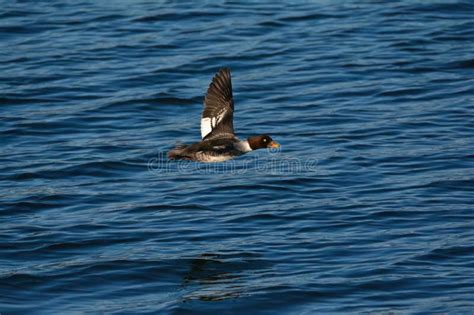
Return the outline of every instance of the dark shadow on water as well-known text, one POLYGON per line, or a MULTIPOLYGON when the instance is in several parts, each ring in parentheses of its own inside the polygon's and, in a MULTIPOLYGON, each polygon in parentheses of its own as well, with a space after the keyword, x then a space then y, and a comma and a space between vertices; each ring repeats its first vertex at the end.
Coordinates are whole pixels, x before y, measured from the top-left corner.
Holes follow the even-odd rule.
POLYGON ((220 258, 218 254, 209 253, 205 253, 191 260, 188 272, 183 279, 182 286, 187 293, 182 297, 182 302, 187 302, 195 300, 206 301, 219 301, 238 298, 244 293, 244 286, 238 283, 242 276, 235 272, 236 263, 226 261, 220 258))

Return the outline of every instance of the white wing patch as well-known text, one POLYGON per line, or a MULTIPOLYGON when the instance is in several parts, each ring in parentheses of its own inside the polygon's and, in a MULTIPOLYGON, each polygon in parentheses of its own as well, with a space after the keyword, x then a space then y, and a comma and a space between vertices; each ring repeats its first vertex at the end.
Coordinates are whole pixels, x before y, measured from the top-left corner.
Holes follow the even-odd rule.
POLYGON ((213 129, 217 126, 224 116, 225 115, 225 111, 221 111, 221 112, 218 116, 214 117, 203 117, 201 120, 201 136, 203 140, 208 134, 212 132, 213 129))
POLYGON ((201 119, 201 133, 202 139, 208 134, 212 131, 211 120, 211 118, 207 117, 201 119))

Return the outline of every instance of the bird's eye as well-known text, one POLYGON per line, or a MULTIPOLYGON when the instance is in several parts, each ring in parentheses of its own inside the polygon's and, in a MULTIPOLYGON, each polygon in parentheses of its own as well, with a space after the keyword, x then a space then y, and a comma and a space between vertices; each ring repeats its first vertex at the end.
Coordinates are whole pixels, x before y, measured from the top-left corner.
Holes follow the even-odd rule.
POLYGON ((263 142, 267 142, 267 139, 263 139, 263 142))

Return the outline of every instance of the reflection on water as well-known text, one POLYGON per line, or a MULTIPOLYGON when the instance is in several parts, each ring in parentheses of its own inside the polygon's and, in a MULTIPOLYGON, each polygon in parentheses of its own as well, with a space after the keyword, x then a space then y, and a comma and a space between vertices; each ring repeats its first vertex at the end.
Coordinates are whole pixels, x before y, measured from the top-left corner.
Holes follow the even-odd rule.
POLYGON ((244 292, 244 285, 238 280, 241 278, 236 272, 235 263, 225 261, 220 259, 218 254, 206 253, 196 258, 191 260, 189 271, 185 276, 183 280, 183 288, 190 293, 183 295, 183 303, 190 300, 217 301, 239 297, 244 292))

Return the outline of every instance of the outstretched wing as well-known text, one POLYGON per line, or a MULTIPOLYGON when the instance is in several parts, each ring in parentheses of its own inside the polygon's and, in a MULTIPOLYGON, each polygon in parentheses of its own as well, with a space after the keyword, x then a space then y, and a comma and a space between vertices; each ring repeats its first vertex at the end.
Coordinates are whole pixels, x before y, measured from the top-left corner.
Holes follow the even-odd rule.
POLYGON ((207 140, 214 139, 234 137, 233 122, 233 113, 234 109, 230 68, 222 68, 214 77, 208 88, 207 94, 204 100, 204 109, 201 120, 201 135, 203 140, 207 140))

